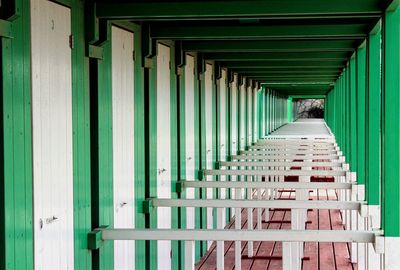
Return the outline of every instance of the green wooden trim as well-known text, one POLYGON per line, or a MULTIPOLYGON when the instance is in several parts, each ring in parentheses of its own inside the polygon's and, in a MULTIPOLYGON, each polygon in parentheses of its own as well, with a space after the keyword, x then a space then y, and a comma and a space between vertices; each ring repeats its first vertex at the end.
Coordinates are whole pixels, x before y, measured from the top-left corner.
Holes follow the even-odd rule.
POLYGON ((366 48, 364 47, 358 48, 356 62, 357 60, 357 91, 356 95, 357 103, 357 116, 356 120, 357 138, 357 180, 359 184, 365 184, 365 179, 366 161, 365 157, 366 153, 366 145, 365 141, 366 131, 365 129, 366 125, 365 121, 366 109, 365 94, 366 96, 366 48))
POLYGON ((386 236, 400 236, 400 175, 400 168, 399 164, 400 160, 400 126, 399 122, 400 108, 400 79, 398 74, 400 73, 400 38, 399 34, 400 20, 400 8, 397 7, 395 10, 386 12, 384 19, 383 30, 383 57, 384 68, 383 73, 383 113, 382 117, 383 121, 382 132, 382 156, 383 160, 382 169, 382 216, 383 228, 386 236))
MULTIPOLYGON (((199 110, 200 116, 199 114, 200 122, 199 120, 200 144, 200 152, 199 150, 200 158, 200 170, 206 169, 206 163, 207 165, 206 158, 206 116, 205 81, 205 65, 200 57, 197 64, 199 75, 199 93, 200 103, 199 110)), ((202 230, 207 228, 207 209, 202 208, 201 211, 200 221, 202 230)), ((206 253, 207 249, 207 241, 201 241, 200 243, 201 247, 200 256, 202 256, 206 253)), ((207 199, 206 193, 206 189, 201 189, 200 198, 207 199)), ((199 180, 202 180, 202 178, 198 172, 199 180)))
POLYGON ((381 78, 380 74, 381 40, 381 32, 379 31, 378 33, 370 35, 367 46, 367 59, 368 63, 367 68, 368 75, 367 78, 367 96, 366 94, 367 108, 366 112, 367 114, 366 124, 367 129, 366 136, 366 169, 366 198, 369 204, 374 205, 380 205, 381 189, 380 183, 381 177, 381 136, 380 132, 381 126, 381 78), (379 157, 379 162, 376 162, 377 157, 379 157))
MULTIPOLYGON (((200 88, 200 82, 199 80, 200 76, 200 72, 198 68, 198 58, 196 55, 194 64, 195 63, 194 67, 195 71, 194 88, 194 108, 195 112, 194 114, 195 120, 194 118, 195 123, 194 135, 195 133, 194 141, 195 139, 195 175, 196 179, 199 179, 198 173, 201 168, 201 144, 200 123, 201 125, 200 102, 201 95, 200 88)), ((195 260, 198 261, 201 259, 201 247, 202 243, 199 241, 195 243, 195 260)), ((195 228, 198 229, 202 228, 201 223, 201 218, 195 218, 195 228)), ((195 210, 195 217, 201 217, 201 209, 197 208, 195 210)), ((195 196, 197 199, 201 198, 201 190, 196 190, 195 196)))
MULTIPOLYGON (((135 82, 134 97, 135 137, 135 184, 136 212, 135 217, 135 224, 136 228, 145 228, 146 216, 144 216, 141 202, 145 199, 145 186, 140 179, 145 179, 146 175, 145 171, 146 169, 144 155, 145 157, 145 119, 142 114, 145 110, 145 100, 144 73, 140 59, 142 52, 142 35, 141 28, 136 25, 132 25, 131 28, 134 34, 135 61, 134 74, 135 82)), ((141 269, 145 268, 145 260, 146 256, 145 241, 135 241, 135 265, 137 269, 141 269)))
POLYGON ((17 2, 19 9, 19 14, 12 23, 12 39, 1 39, 2 57, 2 72, 8 76, 2 76, 2 85, 0 94, 1 106, 0 134, 1 139, 0 148, 0 237, 0 269, 33 269, 33 213, 32 196, 33 192, 32 185, 32 149, 31 116, 31 87, 30 26, 30 2, 26 0, 17 2))
POLYGON ((348 131, 350 148, 350 165, 352 171, 357 171, 358 166, 357 159, 358 161, 357 152, 357 142, 358 138, 357 127, 357 65, 356 58, 352 58, 350 61, 350 101, 349 108, 348 112, 350 113, 350 124, 349 122, 350 127, 348 131))
POLYGON ((1 20, 0 18, 0 37, 7 38, 11 38, 13 37, 12 28, 12 24, 11 22, 6 20, 1 20))
MULTIPOLYGON (((102 46, 104 55, 103 60, 91 64, 91 76, 97 72, 97 77, 91 77, 91 143, 92 167, 91 171, 92 177, 92 223, 94 227, 106 225, 112 227, 113 225, 113 161, 112 120, 112 84, 111 63, 112 59, 111 48, 111 40, 106 40, 102 46), (97 86, 94 80, 98 81, 97 86)), ((113 268, 114 260, 114 243, 111 241, 105 243, 98 253, 94 252, 93 269, 108 269, 113 268)), ((111 25, 108 25, 108 31, 111 31, 111 25)))
POLYGON ((288 115, 287 120, 289 123, 293 121, 293 102, 292 97, 289 97, 287 101, 287 113, 288 115))

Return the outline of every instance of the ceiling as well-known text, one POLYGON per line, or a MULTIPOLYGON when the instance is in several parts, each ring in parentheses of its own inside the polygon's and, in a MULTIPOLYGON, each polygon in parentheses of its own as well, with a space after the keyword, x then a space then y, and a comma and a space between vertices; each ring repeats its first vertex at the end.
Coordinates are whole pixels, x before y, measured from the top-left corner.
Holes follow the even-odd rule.
POLYGON ((330 90, 355 51, 379 22, 384 10, 391 4, 392 0, 245 0, 215 1, 175 0, 141 0, 131 1, 116 0, 112 1, 96 1, 96 16, 102 19, 131 21, 150 26, 149 36, 155 40, 176 40, 184 51, 201 53, 204 59, 216 61, 221 67, 225 67, 246 77, 262 83, 269 87, 290 95, 324 95, 330 90))

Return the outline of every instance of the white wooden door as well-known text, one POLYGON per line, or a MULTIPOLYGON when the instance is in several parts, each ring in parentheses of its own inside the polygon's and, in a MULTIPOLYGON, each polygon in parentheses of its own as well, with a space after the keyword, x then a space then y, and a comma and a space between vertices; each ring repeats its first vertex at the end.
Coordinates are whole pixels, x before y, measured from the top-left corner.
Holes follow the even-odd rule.
MULTIPOLYGON (((170 97, 170 47, 166 46, 162 44, 158 44, 157 67, 157 150, 157 198, 171 198, 171 126, 170 97)), ((158 269, 166 270, 171 269, 171 241, 158 241, 158 269)), ((157 228, 171 228, 171 208, 158 208, 157 215, 157 228)))
POLYGON ((220 112, 220 120, 219 124, 220 136, 220 157, 221 161, 225 161, 227 152, 226 149, 227 149, 226 140, 226 123, 227 119, 226 114, 226 109, 227 87, 226 83, 227 77, 227 72, 226 70, 222 70, 221 78, 219 81, 220 87, 219 91, 221 92, 219 94, 220 98, 219 103, 220 109, 219 114, 220 112))
MULTIPOLYGON (((213 109, 212 105, 213 101, 213 66, 210 64, 206 64, 205 81, 205 92, 206 122, 206 167, 211 170, 213 166, 213 158, 212 160, 213 154, 212 142, 213 134, 213 109)), ((207 208, 207 228, 212 230, 213 226, 213 208, 207 208)), ((208 200, 213 198, 213 189, 207 189, 207 196, 208 200)), ((212 242, 208 240, 208 246, 210 246, 212 242)))
MULTIPOLYGON (((114 217, 114 228, 135 228, 135 195, 134 183, 135 179, 134 174, 134 62, 132 57, 134 49, 134 37, 133 33, 114 26, 112 28, 112 108, 113 130, 113 195, 114 217)), ((134 241, 115 241, 114 246, 114 269, 135 269, 135 246, 134 241)))
MULTIPOLYGON (((226 109, 227 105, 226 103, 227 95, 227 72, 224 68, 221 73, 221 77, 219 81, 219 86, 220 84, 219 91, 220 91, 219 96, 220 96, 219 103, 219 110, 220 116, 219 127, 220 135, 219 133, 220 139, 220 161, 226 161, 227 149, 227 133, 226 129, 227 121, 226 109)), ((222 230, 226 224, 226 213, 225 209, 217 209, 217 211, 221 210, 220 211, 222 218, 221 217, 222 223, 218 227, 222 230)), ((226 199, 226 189, 222 188, 220 190, 220 199, 226 199)), ((220 181, 226 181, 226 176, 220 176, 220 181)))
POLYGON ((243 81, 243 83, 240 87, 240 150, 244 150, 245 146, 246 138, 245 129, 246 118, 246 114, 245 97, 246 99, 245 91, 245 84, 243 81))
POLYGON ((255 143, 258 139, 258 116, 258 92, 256 87, 252 90, 253 92, 253 108, 254 112, 253 125, 253 140, 255 143))
MULTIPOLYGON (((233 155, 237 155, 238 135, 238 119, 237 115, 238 109, 238 93, 237 80, 237 76, 235 73, 234 78, 234 80, 231 87, 231 154, 233 155)), ((231 189, 231 197, 232 199, 236 198, 235 193, 236 189, 231 189)), ((231 176, 231 181, 236 181, 236 176, 231 176)), ((234 209, 232 209, 231 213, 231 217, 233 217, 235 213, 234 209)), ((232 168, 235 169, 237 168, 232 168)))
POLYGON ((231 97, 231 139, 232 137, 231 144, 231 149, 232 155, 236 155, 237 154, 238 136, 238 123, 237 125, 238 119, 237 115, 238 109, 238 96, 237 79, 237 75, 234 75, 234 80, 232 84, 231 97))
MULTIPOLYGON (((194 70, 194 57, 186 54, 185 77, 185 132, 186 167, 186 180, 190 181, 195 179, 195 118, 194 89, 195 83, 194 70)), ((186 256, 190 256, 189 258, 185 257, 185 263, 187 263, 189 270, 194 268, 195 255, 194 244, 193 242, 185 241, 185 249, 187 249, 186 256)), ((186 210, 186 229, 195 229, 195 209, 189 206, 186 210)), ((195 193, 194 189, 186 189, 186 199, 195 199, 195 193)))
MULTIPOLYGON (((195 81, 194 74, 194 57, 189 55, 186 56, 185 77, 185 127, 186 135, 185 133, 186 141, 186 180, 195 180, 195 123, 194 86, 195 81)), ((187 208, 187 229, 194 229, 194 224, 195 220, 194 213, 194 208, 187 208)), ((194 189, 188 189, 186 192, 186 197, 189 199, 194 199, 195 197, 194 189)))
POLYGON ((73 222, 73 171, 72 116, 71 50, 69 46, 69 37, 71 33, 71 18, 70 9, 46 0, 31 0, 31 47, 32 63, 31 67, 32 77, 32 115, 33 157, 33 190, 34 218, 33 222, 34 234, 34 263, 35 269, 74 269, 74 256, 73 243, 74 239, 73 222))
POLYGON ((253 126, 252 128, 253 122, 253 116, 252 118, 253 112, 253 91, 251 87, 248 87, 247 90, 247 133, 249 145, 253 142, 253 126))

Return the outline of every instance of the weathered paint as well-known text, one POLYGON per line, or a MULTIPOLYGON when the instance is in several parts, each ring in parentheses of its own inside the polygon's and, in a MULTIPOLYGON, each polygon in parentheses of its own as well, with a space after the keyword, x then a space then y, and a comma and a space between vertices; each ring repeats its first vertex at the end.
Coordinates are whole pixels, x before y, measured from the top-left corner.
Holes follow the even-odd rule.
MULTIPOLYGON (((131 56, 134 50, 134 40, 133 33, 114 26, 112 28, 112 89, 113 155, 113 198, 114 220, 114 228, 135 228, 135 188, 134 145, 134 62, 131 56)), ((115 241, 114 246, 114 269, 135 269, 135 245, 134 241, 115 241)))
POLYGON ((70 9, 48 1, 41 0, 31 3, 31 29, 32 33, 31 40, 32 68, 32 122, 33 172, 34 234, 35 268, 70 269, 74 264, 73 188, 72 113, 71 49, 66 41, 71 31, 71 20, 70 9))

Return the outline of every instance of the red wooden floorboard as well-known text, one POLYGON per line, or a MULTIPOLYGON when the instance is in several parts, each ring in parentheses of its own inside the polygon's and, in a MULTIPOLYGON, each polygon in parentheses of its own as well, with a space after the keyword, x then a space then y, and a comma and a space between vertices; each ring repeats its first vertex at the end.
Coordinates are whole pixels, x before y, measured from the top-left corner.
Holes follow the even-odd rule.
MULTIPOLYGON (((333 243, 319 243, 319 269, 330 270, 334 270, 336 269, 335 262, 333 246, 333 243)), ((331 230, 331 223, 330 219, 329 210, 319 210, 319 215, 318 222, 319 230, 331 230)), ((327 196, 325 191, 323 190, 319 190, 318 193, 318 200, 327 200, 327 196)))
MULTIPOLYGON (((304 246, 304 256, 310 258, 303 261, 302 270, 355 270, 358 266, 350 264, 350 258, 348 245, 343 243, 323 243, 307 242, 304 246)), ((282 246, 281 242, 254 242, 254 258, 246 258, 248 245, 247 242, 242 242, 242 270, 277 270, 282 269, 282 260, 276 258, 282 257, 282 246), (270 255, 276 257, 275 259, 270 259, 270 255)), ((343 230, 342 221, 340 211, 336 210, 314 210, 308 210, 308 220, 312 222, 307 224, 307 229, 343 230)), ((283 220, 290 221, 290 210, 284 209, 270 209, 270 220, 275 221, 272 223, 262 223, 262 229, 290 229, 291 224, 278 222, 283 220)), ((197 265, 196 269, 203 270, 216 269, 216 255, 215 242, 207 253, 197 265)), ((225 242, 225 269, 231 270, 235 269, 234 264, 234 242, 225 242)), ((328 198, 328 192, 324 189, 317 192, 310 192, 310 198, 316 200, 337 200, 336 194, 330 192, 331 197, 328 198)), ((283 190, 280 194, 279 199, 287 199, 294 196, 294 193, 289 190, 283 190)), ((247 230, 247 209, 243 209, 241 214, 242 218, 242 228, 247 230)), ((253 209, 253 221, 254 229, 257 229, 257 209, 253 209)), ((226 227, 234 229, 234 220, 226 227)), ((317 181, 326 181, 326 179, 317 179, 317 181)))

